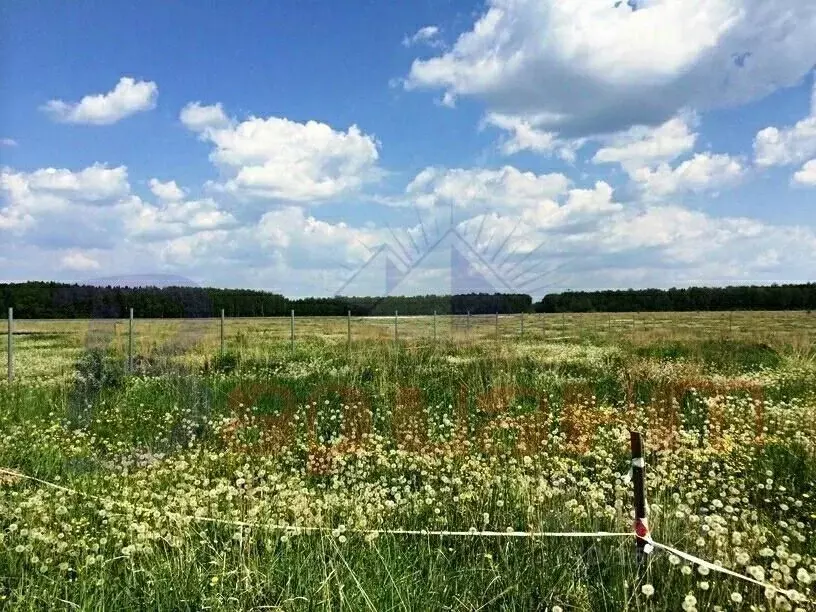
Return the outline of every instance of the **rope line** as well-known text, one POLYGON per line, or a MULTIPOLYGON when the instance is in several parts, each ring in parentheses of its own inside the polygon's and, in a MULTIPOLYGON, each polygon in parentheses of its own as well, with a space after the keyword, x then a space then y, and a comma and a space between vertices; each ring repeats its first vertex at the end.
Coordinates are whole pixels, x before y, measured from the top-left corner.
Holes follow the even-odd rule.
MULTIPOLYGON (((334 528, 319 526, 302 526, 283 524, 265 524, 203 516, 198 516, 166 511, 166 516, 201 522, 206 522, 229 525, 236 527, 282 531, 288 533, 350 533, 364 535, 397 535, 451 537, 541 538, 548 537, 571 538, 616 538, 620 537, 637 538, 634 532, 567 532, 479 531, 474 529, 466 531, 426 530, 334 528)), ((793 589, 787 590, 734 571, 654 540, 648 534, 644 540, 653 546, 675 555, 689 562, 716 572, 736 578, 782 594, 793 601, 815 604, 793 589)), ((39 483, 57 490, 102 502, 115 504, 120 502, 99 497, 16 471, 0 467, 0 473, 39 483)), ((136 510, 153 513, 155 508, 132 506, 136 510)))

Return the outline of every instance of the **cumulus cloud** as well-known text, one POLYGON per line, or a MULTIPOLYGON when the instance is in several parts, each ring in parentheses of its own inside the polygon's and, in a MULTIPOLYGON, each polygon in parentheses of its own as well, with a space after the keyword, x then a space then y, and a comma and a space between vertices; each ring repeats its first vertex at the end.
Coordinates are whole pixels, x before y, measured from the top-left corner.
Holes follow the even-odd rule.
POLYGON ((84 272, 101 269, 101 267, 98 261, 92 257, 80 251, 73 251, 65 254, 60 260, 60 267, 65 270, 80 271, 84 272))
POLYGON ((14 147, 18 146, 18 144, 16 140, 9 138, 0 138, 0 146, 10 147, 14 147))
POLYGON ((185 195, 184 190, 179 187, 174 181, 162 182, 155 178, 149 180, 149 188, 154 195, 161 200, 170 201, 177 201, 183 199, 185 195))
POLYGON ((48 102, 41 107, 53 120, 64 123, 106 125, 114 123, 126 117, 155 108, 158 95, 158 88, 155 82, 147 81, 137 81, 130 77, 122 77, 114 88, 109 93, 87 95, 78 102, 74 103, 56 99, 48 102))
POLYGON ((469 208, 490 206, 516 209, 537 204, 543 200, 551 200, 565 193, 571 182, 565 175, 558 173, 536 175, 532 172, 523 172, 512 166, 506 166, 500 169, 449 169, 429 167, 420 172, 406 187, 406 193, 416 205, 422 208, 431 208, 438 205, 453 205, 462 208, 469 208))
POLYGON ((745 171, 741 163, 729 155, 721 154, 699 153, 674 168, 664 162, 655 169, 645 167, 635 170, 632 174, 632 178, 648 197, 663 197, 686 192, 700 192, 712 190, 736 184, 743 178, 745 171))
POLYGON ((205 132, 211 129, 226 129, 231 125, 232 121, 228 118, 223 109, 221 102, 214 105, 203 105, 199 102, 192 102, 185 105, 180 113, 180 121, 189 129, 195 132, 205 132))
POLYGON ((237 221, 230 213, 219 208, 218 204, 211 198, 186 201, 165 199, 160 205, 154 205, 134 197, 125 208, 123 218, 127 235, 144 240, 156 240, 195 234, 201 232, 218 230, 237 226, 237 221))
POLYGON ((420 44, 425 44, 432 47, 437 47, 442 46, 442 42, 439 38, 440 30, 437 26, 431 25, 421 28, 411 36, 406 36, 402 42, 403 46, 408 47, 420 44))
POLYGON ((236 226, 233 216, 222 209, 211 199, 184 201, 182 192, 173 181, 162 183, 154 179, 149 185, 159 196, 159 204, 148 203, 131 193, 126 166, 110 168, 99 163, 78 171, 62 168, 45 168, 26 173, 5 168, 0 174, 0 232, 5 231, 27 242, 69 248, 107 248, 114 244, 134 240, 148 242, 236 226))
POLYGON ((772 126, 764 129, 757 133, 753 144, 756 164, 760 166, 779 166, 800 163, 816 155, 816 85, 814 85, 811 101, 811 107, 809 116, 797 122, 794 126, 780 129, 772 126))
POLYGON ((808 186, 816 186, 816 159, 806 162, 801 169, 794 174, 793 178, 794 182, 808 186))
POLYGON ((595 164, 618 163, 630 173, 645 167, 650 167, 671 161, 693 150, 698 135, 692 132, 687 121, 678 116, 656 127, 637 126, 608 138, 606 143, 595 154, 592 160, 595 164))
POLYGON ((542 130, 535 127, 536 117, 526 119, 516 116, 497 113, 489 113, 482 123, 487 126, 494 126, 509 133, 508 137, 501 142, 500 149, 503 154, 510 155, 527 150, 537 153, 546 154, 554 154, 566 161, 571 162, 575 161, 577 151, 584 143, 584 139, 574 139, 566 140, 559 138, 556 132, 542 130))
POLYGON ((356 228, 344 222, 334 223, 327 222, 306 214, 300 207, 286 207, 281 209, 265 213, 256 226, 255 235, 260 245, 267 251, 271 250, 281 252, 289 265, 295 268, 323 266, 335 269, 341 264, 354 265, 362 263, 371 254, 373 245, 381 240, 381 234, 374 228, 356 228))
POLYGON ((21 231, 33 225, 36 218, 58 211, 67 211, 73 202, 84 205, 106 206, 116 202, 127 194, 130 188, 127 178, 127 169, 123 166, 111 168, 101 164, 95 164, 77 172, 62 168, 44 168, 29 172, 19 172, 6 168, 0 171, 0 229, 21 231))
POLYGON ((741 103, 764 96, 777 88, 796 84, 813 66, 816 25, 816 4, 792 0, 769 3, 763 0, 650 0, 632 8, 630 3, 599 0, 490 0, 487 10, 450 50, 433 58, 414 60, 405 83, 406 88, 442 89, 448 97, 474 96, 486 102, 490 111, 518 117, 537 130, 571 138, 621 131, 639 124, 658 125, 677 115, 682 108, 705 109, 741 103))
POLYGON ((217 190, 239 196, 277 199, 296 202, 319 201, 356 191, 365 183, 378 177, 379 145, 375 138, 363 133, 355 124, 343 131, 316 121, 301 123, 278 117, 251 117, 241 123, 228 121, 219 105, 206 107, 195 104, 185 107, 180 120, 215 146, 209 157, 230 178, 214 186, 217 190))

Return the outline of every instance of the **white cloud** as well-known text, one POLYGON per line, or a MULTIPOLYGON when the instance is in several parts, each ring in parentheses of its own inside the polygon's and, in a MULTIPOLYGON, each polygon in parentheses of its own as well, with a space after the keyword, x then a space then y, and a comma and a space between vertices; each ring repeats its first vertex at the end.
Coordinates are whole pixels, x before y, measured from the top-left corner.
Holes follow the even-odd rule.
POLYGON ((762 97, 775 89, 797 83, 812 67, 816 34, 816 4, 799 0, 782 0, 772 3, 762 0, 648 0, 633 11, 627 3, 607 0, 490 0, 488 9, 449 51, 427 60, 414 60, 405 87, 442 89, 450 96, 475 96, 485 101, 492 112, 520 117, 542 132, 558 132, 562 137, 574 138, 624 130, 638 124, 660 125, 685 108, 702 109, 735 104, 762 97))
POLYGON ((797 183, 808 186, 816 186, 816 159, 813 159, 804 164, 802 168, 794 174, 793 180, 797 183))
POLYGON ((60 261, 60 266, 62 269, 85 272, 100 269, 101 267, 98 261, 80 251, 73 251, 65 254, 60 261))
POLYGON ((149 187, 152 193, 159 199, 167 201, 177 201, 183 199, 185 195, 184 190, 179 187, 174 181, 162 182, 155 178, 149 180, 149 187))
POLYGON ((157 240, 194 234, 200 232, 219 230, 237 226, 237 220, 228 212, 220 209, 217 203, 210 198, 189 201, 167 200, 156 206, 134 197, 123 212, 123 219, 128 235, 144 240, 157 240))
POLYGON ((209 105, 201 105, 200 102, 192 102, 185 105, 180 113, 180 120, 187 128, 195 132, 205 132, 210 129, 225 129, 229 127, 232 122, 226 115, 221 104, 209 105))
POLYGON ((127 170, 124 166, 112 168, 97 164, 81 170, 46 168, 27 173, 6 169, 0 173, 0 229, 29 243, 64 248, 107 248, 130 241, 149 242, 235 227, 237 223, 230 213, 222 209, 210 198, 190 201, 161 197, 184 195, 174 182, 165 183, 150 181, 151 187, 160 194, 160 203, 156 205, 144 201, 130 192, 127 170))
POLYGON ((503 208, 521 208, 539 203, 543 200, 551 200, 565 193, 571 184, 567 177, 559 173, 537 175, 531 172, 523 172, 512 166, 506 166, 498 170, 482 169, 446 169, 429 167, 420 172, 406 188, 406 192, 419 207, 428 208, 438 205, 451 204, 461 208, 492 206, 503 208))
POLYGON ((654 170, 647 167, 640 168, 632 172, 632 178, 648 197, 663 197, 685 192, 702 192, 736 184, 743 178, 745 171, 739 161, 725 154, 699 153, 674 168, 665 163, 661 164, 654 170))
POLYGON ((655 128, 644 126, 635 126, 624 132, 615 135, 607 139, 607 143, 595 153, 592 161, 597 164, 608 163, 618 163, 630 173, 642 168, 672 161, 678 157, 693 150, 697 137, 696 133, 691 132, 688 122, 684 118, 676 117, 655 128))
POLYGON ((325 266, 336 268, 339 264, 356 265, 361 263, 370 255, 372 246, 382 239, 378 232, 372 229, 355 228, 343 222, 330 223, 305 214, 300 207, 287 207, 263 214, 254 232, 259 243, 265 250, 280 251, 290 266, 296 267, 325 266))
POLYGON ((158 95, 158 88, 156 83, 148 81, 137 81, 130 77, 122 77, 112 91, 104 94, 87 95, 76 103, 70 103, 59 100, 51 100, 41 108, 56 121, 67 123, 104 125, 111 124, 136 113, 150 110, 155 108, 158 95))
POLYGON ((570 141, 559 139, 556 132, 537 129, 535 125, 538 120, 534 117, 525 119, 515 116, 498 113, 489 113, 484 120, 484 124, 497 127, 510 133, 510 137, 506 138, 501 144, 500 148, 503 154, 510 155, 527 150, 537 153, 548 154, 555 154, 566 161, 575 162, 576 152, 584 143, 584 139, 574 139, 570 141))
POLYGON ((187 106, 182 112, 182 122, 215 146, 209 158, 225 172, 234 176, 215 186, 220 191, 244 197, 269 198, 297 202, 318 201, 357 191, 366 182, 378 177, 377 161, 379 157, 378 142, 353 124, 346 132, 334 130, 330 125, 314 121, 301 123, 278 117, 261 118, 251 117, 240 123, 225 122, 225 116, 219 107, 187 106))
POLYGON ((421 28, 411 36, 406 36, 402 42, 403 46, 408 47, 421 43, 433 47, 437 47, 442 46, 442 42, 439 38, 440 30, 437 26, 430 25, 421 28))
POLYGON ((816 85, 814 85, 811 101, 811 108, 809 116, 790 127, 781 129, 774 127, 768 127, 758 132, 754 140, 754 151, 756 164, 760 166, 770 166, 789 165, 802 162, 816 155, 816 85))
POLYGON ((16 140, 9 138, 0 138, 0 146, 10 147, 14 147, 18 146, 18 144, 16 140))
POLYGON ((0 171, 0 229, 20 231, 34 225, 36 218, 57 211, 67 211, 72 204, 104 206, 117 202, 129 192, 130 187, 127 180, 127 169, 123 166, 111 168, 98 163, 77 172, 62 168, 42 168, 29 173, 15 171, 7 168, 0 171))

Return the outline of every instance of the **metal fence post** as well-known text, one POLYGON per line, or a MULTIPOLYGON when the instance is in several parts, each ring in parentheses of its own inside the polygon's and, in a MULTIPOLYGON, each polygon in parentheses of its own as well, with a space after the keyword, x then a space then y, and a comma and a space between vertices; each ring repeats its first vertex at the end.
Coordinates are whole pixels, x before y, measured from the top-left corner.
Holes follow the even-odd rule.
POLYGON ((128 346, 128 373, 133 373, 133 326, 134 312, 133 308, 129 308, 129 323, 128 346))
POLYGON ((221 309, 220 322, 220 353, 223 358, 225 351, 225 313, 224 309, 221 309))
POLYGON ((8 313, 8 332, 7 345, 8 351, 7 372, 9 385, 14 381, 14 365, 13 352, 14 348, 13 343, 14 323, 13 314, 13 308, 9 306, 8 313))
POLYGON ((290 333, 290 347, 292 351, 294 351, 295 343, 295 313, 294 309, 291 310, 290 333))

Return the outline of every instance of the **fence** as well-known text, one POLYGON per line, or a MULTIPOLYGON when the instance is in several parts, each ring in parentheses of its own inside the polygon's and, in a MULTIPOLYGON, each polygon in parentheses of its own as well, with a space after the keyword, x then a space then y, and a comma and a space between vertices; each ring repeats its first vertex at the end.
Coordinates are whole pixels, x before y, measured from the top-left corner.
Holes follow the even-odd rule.
POLYGON ((51 333, 64 326, 66 335, 74 335, 75 348, 87 346, 94 336, 106 336, 119 343, 118 349, 125 357, 128 370, 133 371, 134 357, 147 351, 147 344, 166 342, 172 337, 181 344, 206 346, 222 355, 228 352, 240 353, 250 342, 247 338, 256 337, 267 343, 288 341, 290 350, 295 351, 299 342, 316 338, 345 344, 350 354, 355 342, 375 340, 400 345, 443 342, 468 343, 495 341, 563 342, 587 339, 607 342, 624 340, 635 343, 690 340, 730 339, 772 344, 780 343, 810 345, 815 337, 816 315, 800 311, 772 312, 592 313, 522 313, 518 314, 408 315, 353 317, 350 311, 343 317, 302 317, 296 327, 296 312, 292 310, 289 317, 227 318, 223 310, 217 319, 137 319, 132 308, 126 321, 111 319, 75 320, 15 320, 12 307, 8 311, 7 352, 7 381, 12 382, 15 376, 15 336, 24 349, 26 338, 51 333), (119 329, 127 327, 124 338, 119 329))
MULTIPOLYGON (((727 568, 655 540, 652 536, 648 525, 645 480, 645 462, 643 456, 643 440, 640 432, 630 431, 631 467, 627 479, 631 482, 634 502, 633 513, 634 519, 632 532, 569 532, 479 531, 474 528, 467 531, 443 530, 367 529, 349 529, 344 532, 368 536, 394 536, 454 538, 504 538, 508 539, 523 538, 633 538, 635 545, 635 561, 640 575, 644 576, 650 555, 658 549, 679 557, 697 566, 729 576, 784 596, 794 602, 815 604, 794 590, 787 590, 727 568)), ((195 522, 205 522, 227 525, 233 527, 306 534, 337 533, 337 528, 319 526, 305 526, 259 523, 213 517, 197 514, 191 515, 167 512, 167 517, 195 522)), ((37 483, 76 496, 94 500, 109 508, 117 506, 115 500, 103 498, 29 475, 19 471, 0 467, 0 475, 37 483)), ((137 507, 143 514, 153 515, 156 509, 144 507, 137 507)))

